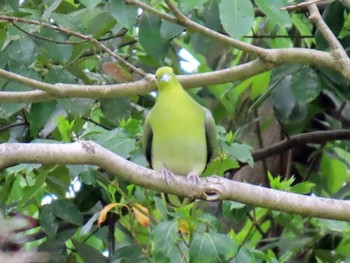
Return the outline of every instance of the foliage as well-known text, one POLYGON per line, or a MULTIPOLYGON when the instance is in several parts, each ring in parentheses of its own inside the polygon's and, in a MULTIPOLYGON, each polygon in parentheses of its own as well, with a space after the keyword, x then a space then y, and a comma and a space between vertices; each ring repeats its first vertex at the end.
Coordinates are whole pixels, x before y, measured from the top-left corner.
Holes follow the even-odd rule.
MULTIPOLYGON (((22 244, 9 237, 22 230, 0 234, 0 247, 3 252, 37 250, 50 253, 50 262, 338 262, 349 262, 350 227, 344 222, 304 217, 227 201, 216 204, 159 193, 121 181, 97 167, 84 165, 59 165, 19 164, 0 171, 0 230, 12 217, 25 214, 32 224, 24 230, 22 244)), ((190 94, 203 105, 211 109, 217 123, 217 135, 220 148, 218 156, 209 165, 205 175, 215 174, 235 179, 235 171, 246 164, 256 168, 252 156, 253 148, 259 148, 259 140, 277 142, 281 137, 272 138, 271 126, 285 137, 308 131, 331 130, 349 127, 349 81, 337 72, 327 68, 289 63, 246 79, 189 90, 190 94), (249 136, 257 126, 259 131, 257 136, 249 136), (266 114, 266 107, 274 110, 266 114)), ((136 67, 152 74, 162 65, 171 65, 177 74, 202 73, 236 66, 252 60, 251 55, 193 30, 187 30, 183 24, 172 23, 120 0, 48 0, 6 0, 0 2, 0 14, 40 21, 86 35, 91 36, 136 67)), ((145 114, 155 101, 154 93, 121 97, 96 98, 92 97, 59 98, 45 101, 6 103, 0 103, 0 142, 49 143, 66 143, 78 140, 93 140, 113 152, 138 164, 147 166, 141 145, 142 127, 145 114)), ((101 85, 134 81, 141 77, 92 42, 38 25, 0 20, 0 68, 32 79, 49 83, 92 84, 101 85)), ((298 9, 289 12, 279 10, 290 3, 286 0, 261 0, 251 1, 229 0, 180 0, 176 3, 186 16, 206 27, 249 43, 268 48, 299 47, 325 50, 329 49, 326 39, 298 9), (260 9, 265 15, 257 17, 254 7, 260 9)), ((269 168, 262 176, 271 188, 297 193, 343 199, 349 199, 349 144, 346 140, 326 141, 320 144, 308 144, 297 148, 285 158, 271 160, 279 170, 269 168)), ((323 12, 324 20, 348 52, 350 13, 338 0, 329 4, 323 12)), ((30 91, 31 87, 0 77, 0 92, 30 91)), ((164 1, 143 1, 164 14, 169 11, 164 1)))

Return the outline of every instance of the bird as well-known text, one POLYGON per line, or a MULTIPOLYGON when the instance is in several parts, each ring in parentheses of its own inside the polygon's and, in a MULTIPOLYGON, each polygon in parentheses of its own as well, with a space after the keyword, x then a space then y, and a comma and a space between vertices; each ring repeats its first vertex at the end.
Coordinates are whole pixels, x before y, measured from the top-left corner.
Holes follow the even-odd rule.
POLYGON ((209 110, 198 103, 184 90, 181 84, 175 75, 171 67, 165 66, 157 70, 155 76, 157 80, 158 92, 158 96, 154 105, 146 117, 143 129, 143 144, 146 158, 149 163, 151 168, 161 173, 167 181, 175 176, 174 174, 187 176, 187 180, 194 185, 200 181, 199 177, 215 154, 217 142, 216 141, 216 131, 214 118, 209 110))

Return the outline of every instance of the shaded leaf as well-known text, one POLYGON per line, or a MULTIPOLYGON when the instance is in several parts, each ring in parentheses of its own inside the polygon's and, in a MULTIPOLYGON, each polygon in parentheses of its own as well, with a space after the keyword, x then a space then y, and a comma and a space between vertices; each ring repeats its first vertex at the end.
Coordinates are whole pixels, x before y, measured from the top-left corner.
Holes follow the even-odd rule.
POLYGON ((230 36, 237 39, 241 37, 250 32, 252 26, 254 21, 254 9, 251 1, 231 0, 222 0, 219 4, 220 19, 223 27, 230 36))
POLYGON ((100 144, 102 146, 123 157, 126 158, 128 157, 130 153, 135 147, 135 139, 132 139, 128 137, 122 129, 115 129, 111 131, 107 131, 96 136, 96 142, 100 144))
POLYGON ((292 25, 290 17, 288 12, 286 11, 281 10, 281 8, 285 6, 285 1, 281 0, 255 0, 256 5, 257 5, 264 14, 275 23, 279 24, 281 26, 288 27, 288 29, 292 25))
POLYGON ((198 8, 208 1, 209 0, 190 0, 192 1, 185 0, 181 0, 180 3, 180 7, 182 11, 186 13, 191 11, 195 9, 196 8, 198 8))
POLYGON ((194 236, 190 246, 190 262, 206 262, 210 263, 219 262, 228 262, 228 260, 236 254, 237 250, 237 245, 227 235, 219 234, 214 232, 204 233, 200 233, 196 232, 194 236))
POLYGON ((144 14, 140 20, 139 29, 139 41, 142 46, 147 54, 157 59, 160 59, 164 57, 169 47, 169 40, 163 40, 161 36, 161 26, 162 22, 161 22, 160 18, 150 15, 144 14))
POLYGON ((83 216, 76 205, 73 203, 63 200, 54 200, 52 203, 52 210, 56 217, 60 218, 65 221, 76 225, 81 226, 83 222, 83 216))
POLYGON ((106 258, 102 255, 100 251, 95 248, 84 243, 80 242, 76 240, 72 240, 73 244, 79 255, 82 259, 83 259, 84 263, 102 263, 106 262, 107 263, 107 258, 106 258))
POLYGON ((251 146, 246 144, 232 143, 234 144, 228 145, 229 144, 224 144, 224 149, 226 153, 227 153, 233 158, 241 162, 247 163, 251 166, 253 166, 254 163, 252 155, 252 150, 253 150, 251 146))
POLYGON ((181 262, 181 256, 175 245, 177 237, 178 226, 176 221, 164 221, 155 226, 152 232, 152 240, 153 244, 152 249, 152 253, 157 260, 162 260, 158 262, 167 262, 171 258, 173 262, 181 262))
POLYGON ((138 15, 138 7, 133 5, 127 5, 124 0, 114 0, 109 3, 109 10, 112 16, 117 20, 121 27, 131 28, 136 22, 136 19, 138 15))
POLYGON ((49 237, 53 237, 56 235, 59 225, 59 223, 54 213, 53 214, 52 206, 50 205, 45 205, 41 210, 39 219, 40 221, 40 225, 42 229, 48 236, 49 237))
POLYGON ((102 0, 81 0, 81 1, 87 8, 92 9, 96 7, 101 1, 102 0))

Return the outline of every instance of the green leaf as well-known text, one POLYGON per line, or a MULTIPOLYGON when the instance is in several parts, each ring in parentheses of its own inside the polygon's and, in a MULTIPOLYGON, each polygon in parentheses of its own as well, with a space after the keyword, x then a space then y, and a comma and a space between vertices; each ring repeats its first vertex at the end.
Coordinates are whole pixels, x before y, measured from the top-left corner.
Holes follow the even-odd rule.
POLYGON ((54 200, 52 203, 53 214, 54 213, 56 217, 60 218, 65 221, 76 225, 81 226, 83 222, 83 216, 76 205, 70 202, 63 200, 54 200))
POLYGON ((100 144, 100 145, 125 158, 129 157, 130 156, 130 152, 135 149, 135 143, 136 143, 135 139, 129 138, 128 136, 123 129, 115 129, 111 131, 106 131, 100 134, 95 137, 96 142, 100 144))
POLYGON ((329 231, 333 231, 337 232, 344 233, 349 231, 349 224, 346 222, 334 220, 324 219, 318 219, 318 222, 320 226, 328 230, 329 231))
MULTIPOLYGON (((97 204, 101 199, 101 193, 100 188, 89 185, 82 183, 80 188, 75 197, 74 202, 76 204, 80 211, 84 212, 89 210, 97 204)), ((102 210, 102 206, 99 210, 99 211, 102 210)))
POLYGON ((41 228, 48 236, 49 237, 53 237, 56 235, 59 225, 59 223, 52 209, 52 205, 45 205, 41 210, 39 219, 41 228))
MULTIPOLYGON (((46 59, 44 60, 51 60, 56 61, 61 63, 65 63, 69 62, 73 52, 73 46, 71 45, 57 45, 59 44, 52 42, 55 41, 69 41, 68 37, 65 34, 61 33, 57 33, 51 29, 43 28, 40 32, 40 36, 50 39, 54 40, 52 41, 41 40, 35 39, 35 42, 38 48, 39 52, 40 55, 46 59)), ((60 68, 60 70, 64 70, 62 69, 60 68)))
POLYGON ((72 98, 70 99, 62 99, 58 100, 59 105, 61 105, 67 113, 75 117, 80 117, 85 115, 91 108, 95 101, 93 99, 79 98, 72 98))
POLYGON ((95 185, 96 181, 96 175, 97 177, 96 170, 98 168, 88 165, 66 165, 67 169, 68 167, 69 172, 72 176, 73 177, 79 177, 81 182, 87 185, 95 185))
POLYGON ((227 158, 225 159, 215 159, 211 161, 210 162, 207 166, 207 167, 202 176, 207 176, 214 175, 223 176, 224 172, 228 170, 233 168, 237 168, 240 166, 237 161, 231 158, 227 158))
POLYGON ((116 23, 115 19, 111 16, 109 12, 105 11, 98 14, 92 17, 91 19, 87 24, 86 28, 87 33, 92 35, 95 37, 93 38, 98 38, 103 37, 106 33, 111 31, 115 25, 116 23))
POLYGON ((164 57, 169 47, 169 40, 163 40, 161 36, 161 26, 162 22, 161 22, 160 18, 150 15, 144 14, 140 20, 139 31, 139 41, 142 46, 147 54, 155 58, 156 59, 160 59, 164 57))
POLYGON ((70 122, 62 116, 60 114, 59 119, 59 121, 57 127, 61 136, 62 140, 67 143, 70 142, 71 132, 72 134, 72 129, 74 125, 75 121, 70 122))
POLYGON ((255 0, 256 5, 258 6, 265 15, 275 23, 279 24, 281 26, 288 27, 288 28, 292 26, 291 20, 288 12, 286 11, 282 11, 281 8, 285 6, 285 1, 281 0, 255 0))
POLYGON ((133 5, 127 5, 124 0, 114 0, 109 3, 109 11, 111 14, 118 22, 122 27, 130 28, 135 25, 138 14, 138 7, 137 7, 133 5))
POLYGON ((241 162, 247 163, 251 166, 255 165, 254 164, 254 161, 252 155, 252 148, 250 145, 244 144, 234 143, 230 145, 226 144, 224 144, 224 149, 226 153, 227 153, 233 158, 241 162))
POLYGON ((190 246, 190 262, 226 262, 237 253, 237 246, 232 239, 231 239, 226 235, 213 232, 205 233, 198 233, 198 232, 194 234, 193 239, 190 246))
POLYGON ((315 70, 308 66, 304 66, 293 75, 292 83, 290 87, 296 101, 301 104, 306 104, 312 101, 317 97, 318 97, 321 91, 321 86, 322 84, 318 74, 315 71, 315 70))
POLYGON ((17 0, 7 0, 7 1, 14 10, 17 11, 19 8, 19 1, 17 0))
POLYGON ((194 10, 196 8, 198 8, 202 6, 202 5, 208 1, 209 0, 190 0, 192 1, 185 0, 181 0, 180 2, 180 6, 181 10, 185 13, 187 13, 194 10))
MULTIPOLYGON (((312 30, 313 28, 311 23, 307 20, 303 14, 293 14, 291 18, 292 18, 292 20, 293 24, 302 36, 311 36, 313 35, 312 30)), ((315 45, 315 40, 312 38, 306 38, 302 40, 306 43, 306 44, 308 48, 311 48, 314 43, 315 45)))
POLYGON ((241 220, 245 217, 247 212, 247 208, 245 204, 239 203, 237 202, 224 200, 222 204, 223 215, 226 217, 235 219, 236 220, 241 220))
POLYGON ((156 196, 157 197, 154 197, 155 206, 162 216, 163 219, 166 219, 167 217, 168 211, 166 202, 162 199, 156 196))
POLYGON ((36 57, 37 56, 37 52, 35 44, 32 39, 28 36, 24 37, 12 42, 11 43, 7 49, 8 55, 10 58, 21 63, 28 64, 32 63, 36 57))
POLYGON ((152 253, 158 261, 156 262, 166 262, 170 259, 174 262, 181 262, 181 256, 179 250, 175 247, 178 232, 178 228, 177 221, 166 221, 162 222, 155 226, 152 232, 152 241, 153 245, 152 248, 152 253))
POLYGON ((96 7, 101 1, 102 0, 81 0, 81 1, 88 9, 92 9, 96 7))
POLYGON ((48 102, 45 102, 33 103, 30 110, 29 115, 30 126, 31 134, 32 136, 36 136, 39 130, 44 127, 45 124, 48 120, 54 110, 56 106, 56 101, 52 101, 48 102))
POLYGON ((106 119, 112 123, 117 124, 124 118, 126 119, 130 116, 131 112, 131 102, 129 98, 118 98, 114 99, 102 99, 100 100, 102 113, 103 113, 106 119))
POLYGON ((319 182, 317 181, 315 182, 317 186, 325 190, 331 195, 336 193, 343 185, 345 181, 348 177, 349 171, 347 165, 340 160, 338 156, 334 158, 331 157, 326 153, 322 155, 320 166, 321 173, 320 178, 318 178, 319 182))
POLYGON ((309 194, 311 191, 315 186, 315 184, 314 183, 306 182, 301 182, 303 183, 299 183, 291 187, 290 190, 291 192, 301 194, 309 194))
POLYGON ((39 191, 40 190, 43 188, 47 175, 47 173, 48 172, 44 171, 35 179, 35 184, 32 186, 27 186, 24 188, 24 192, 21 200, 18 204, 18 208, 22 206, 31 199, 35 197, 39 191))
POLYGON ((238 39, 250 32, 253 25, 254 19, 254 9, 251 1, 233 0, 222 0, 219 5, 220 18, 222 26, 231 37, 238 39))
POLYGON ((72 240, 73 244, 79 255, 83 260, 84 263, 98 263, 96 262, 106 263, 108 262, 106 257, 103 256, 100 251, 93 247, 84 243, 80 242, 76 240, 72 240))
POLYGON ((66 259, 67 258, 66 251, 66 246, 64 240, 56 239, 48 239, 42 243, 39 247, 39 251, 45 251, 49 252, 50 258, 50 263, 58 263, 67 262, 66 259))
POLYGON ((161 24, 160 33, 162 39, 165 40, 170 40, 178 35, 182 32, 183 32, 185 28, 179 25, 172 23, 169 22, 165 20, 163 20, 161 24))
POLYGON ((147 261, 140 245, 126 245, 116 251, 117 257, 120 261, 121 262, 147 262, 147 261))
POLYGON ((71 183, 68 171, 66 167, 64 166, 57 166, 53 168, 55 169, 51 169, 46 179, 47 189, 49 192, 58 196, 65 197, 67 191, 71 183))
POLYGON ((285 123, 302 123, 307 117, 309 103, 319 96, 322 87, 322 83, 317 73, 313 69, 308 66, 296 66, 291 68, 286 67, 274 70, 273 79, 271 82, 272 87, 271 96, 274 108, 280 120, 285 123))
POLYGON ((253 262, 258 262, 255 258, 253 253, 252 252, 250 248, 249 250, 246 246, 242 246, 239 250, 233 261, 230 261, 230 263, 236 263, 253 262))
POLYGON ((50 17, 51 13, 55 11, 58 7, 61 4, 62 0, 54 0, 50 6, 46 8, 44 12, 42 17, 44 20, 48 20, 50 17))
POLYGON ((295 179, 293 176, 287 180, 284 180, 280 177, 282 176, 275 176, 275 177, 269 172, 268 171, 268 176, 270 187, 273 189, 275 189, 283 191, 289 191, 291 186, 295 179))
POLYGON ((252 80, 251 84, 251 87, 250 98, 253 100, 262 95, 266 90, 269 85, 270 81, 271 71, 268 71, 254 76, 250 79, 252 80))

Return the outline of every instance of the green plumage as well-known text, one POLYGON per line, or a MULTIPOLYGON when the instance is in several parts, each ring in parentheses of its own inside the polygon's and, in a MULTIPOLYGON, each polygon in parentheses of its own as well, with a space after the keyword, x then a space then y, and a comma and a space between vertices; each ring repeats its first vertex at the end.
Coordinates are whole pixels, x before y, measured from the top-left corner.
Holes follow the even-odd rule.
POLYGON ((175 174, 186 175, 193 173, 199 175, 203 172, 215 149, 216 141, 215 124, 210 111, 198 104, 183 88, 173 73, 172 67, 163 67, 157 70, 156 75, 158 83, 159 95, 155 104, 146 119, 144 127, 144 144, 147 158, 152 168, 158 171, 168 170, 175 174))

